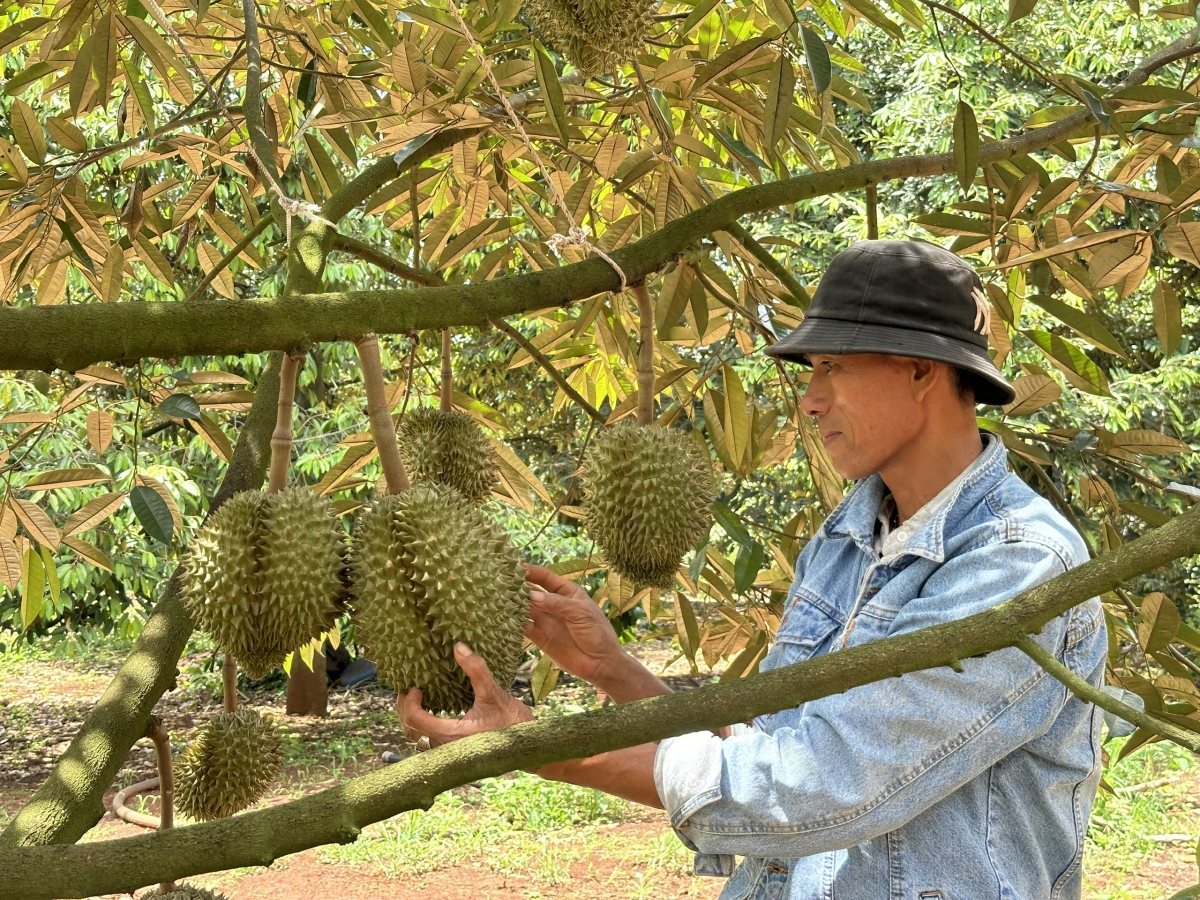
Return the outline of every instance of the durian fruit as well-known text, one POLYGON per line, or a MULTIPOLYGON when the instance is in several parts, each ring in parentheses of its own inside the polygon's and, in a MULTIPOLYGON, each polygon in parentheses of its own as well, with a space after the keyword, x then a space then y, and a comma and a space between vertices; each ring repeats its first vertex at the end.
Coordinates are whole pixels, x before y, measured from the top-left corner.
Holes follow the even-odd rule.
POLYGON ((174 889, 165 894, 160 894, 153 892, 143 895, 143 900, 151 898, 155 900, 226 900, 225 895, 183 883, 175 885, 174 889))
POLYGON ((512 682, 522 649, 529 599, 519 555, 504 533, 453 489, 439 485, 417 485, 406 491, 380 498, 361 515, 354 537, 352 609, 360 643, 377 666, 381 678, 400 691, 421 687, 425 708, 433 712, 460 713, 472 707, 474 691, 452 655, 455 642, 463 641, 484 658, 497 682, 505 687, 512 682))
POLYGON ((300 486, 273 493, 243 492, 230 499, 211 518, 192 543, 185 561, 184 598, 196 623, 242 666, 251 678, 261 678, 281 664, 286 655, 326 631, 338 614, 345 546, 342 531, 327 500, 300 486))
POLYGON ((282 733, 271 720, 252 709, 242 708, 219 714, 204 726, 175 763, 177 809, 192 820, 205 821, 229 816, 257 802, 280 773, 282 761, 282 733))
POLYGON ((405 414, 397 433, 397 441, 404 465, 413 482, 442 484, 456 489, 467 501, 478 505, 487 499, 497 479, 492 447, 477 423, 470 416, 458 411, 446 411, 434 408, 419 408, 405 414))
POLYGON ((657 6, 657 0, 526 0, 524 10, 534 28, 546 43, 558 50, 574 65, 586 74, 612 70, 615 66, 628 61, 644 46, 654 22, 653 11, 657 6))
POLYGON ((703 535, 709 520, 714 485, 707 465, 685 432, 655 425, 641 426, 627 420, 601 432, 586 455, 583 466, 588 529, 612 570, 640 585, 670 589, 682 557, 703 535))

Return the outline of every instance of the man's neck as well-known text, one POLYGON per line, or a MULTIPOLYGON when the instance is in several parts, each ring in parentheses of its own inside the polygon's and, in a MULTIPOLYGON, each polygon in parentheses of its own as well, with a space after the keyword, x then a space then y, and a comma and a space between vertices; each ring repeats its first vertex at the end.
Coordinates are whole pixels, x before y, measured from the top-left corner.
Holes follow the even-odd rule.
POLYGON ((958 429, 945 433, 940 430, 923 432, 921 438, 906 446, 880 470, 881 477, 894 498, 901 522, 906 521, 970 466, 983 450, 982 437, 976 428, 958 429))

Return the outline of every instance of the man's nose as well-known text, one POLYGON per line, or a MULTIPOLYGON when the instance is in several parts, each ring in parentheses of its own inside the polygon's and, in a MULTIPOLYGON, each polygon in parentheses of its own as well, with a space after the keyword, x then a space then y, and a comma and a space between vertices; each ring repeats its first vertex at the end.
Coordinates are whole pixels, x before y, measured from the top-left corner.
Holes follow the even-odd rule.
POLYGON ((828 412, 829 406, 828 394, 821 385, 818 378, 814 375, 801 399, 801 407, 804 414, 810 416, 820 416, 828 412))

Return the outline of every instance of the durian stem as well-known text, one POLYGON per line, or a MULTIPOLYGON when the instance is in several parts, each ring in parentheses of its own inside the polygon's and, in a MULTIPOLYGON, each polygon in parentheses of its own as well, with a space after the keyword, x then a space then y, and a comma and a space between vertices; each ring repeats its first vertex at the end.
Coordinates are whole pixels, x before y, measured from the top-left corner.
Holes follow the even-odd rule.
POLYGON ((384 474, 388 493, 398 493, 408 489, 411 485, 398 450, 395 426, 387 406, 385 384, 377 335, 369 334, 356 340, 367 397, 367 409, 370 426, 384 474))
POLYGON ((440 400, 441 410, 447 412, 453 410, 453 381, 451 361, 452 346, 451 341, 451 329, 443 328, 441 334, 442 345, 441 354, 441 367, 440 400))
POLYGON ((222 671, 223 695, 223 712, 234 712, 237 708, 237 695, 236 691, 238 670, 236 660, 228 651, 224 656, 222 671))
MULTIPOLYGON (((152 716, 145 736, 150 739, 154 745, 159 776, 160 802, 160 810, 158 830, 162 831, 173 827, 174 782, 172 753, 169 738, 169 734, 162 719, 157 716, 152 716)), ((171 881, 159 883, 158 894, 162 895, 174 891, 176 885, 171 881)))
POLYGON ((652 424, 654 419, 654 394, 655 378, 653 366, 654 338, 654 310, 648 290, 644 283, 632 287, 636 299, 639 317, 639 342, 637 423, 643 426, 652 424))
POLYGON ((297 378, 302 359, 285 353, 281 362, 276 424, 270 441, 271 453, 268 487, 268 493, 280 492, 286 488, 292 445, 292 420, 297 378))

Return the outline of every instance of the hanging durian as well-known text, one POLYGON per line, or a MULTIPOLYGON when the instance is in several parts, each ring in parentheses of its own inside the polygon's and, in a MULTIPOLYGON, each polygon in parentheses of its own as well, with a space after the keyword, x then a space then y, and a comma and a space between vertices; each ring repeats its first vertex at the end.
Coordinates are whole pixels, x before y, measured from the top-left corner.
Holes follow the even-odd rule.
POLYGON ((296 487, 274 493, 244 492, 231 498, 211 518, 192 543, 185 562, 184 597, 195 622, 242 665, 251 677, 262 677, 281 664, 286 655, 326 631, 338 614, 344 546, 343 535, 328 501, 307 488, 296 487))
POLYGON ((225 895, 183 883, 175 885, 173 889, 165 894, 156 893, 143 895, 144 900, 148 900, 152 897, 156 900, 226 900, 225 895))
POLYGON ((534 28, 546 43, 560 52, 574 65, 586 74, 608 71, 629 60, 644 47, 654 23, 653 11, 658 5, 657 0, 526 0, 524 10, 534 28))
POLYGON ((402 692, 420 686, 426 710, 459 714, 473 705, 473 691, 453 656, 454 643, 462 640, 485 659, 498 684, 511 685, 521 652, 529 599, 519 555, 502 531, 452 489, 441 485, 417 485, 403 492, 378 498, 361 516, 354 534, 352 608, 359 641, 376 664, 381 678, 402 692))
POLYGON ((454 488, 469 502, 479 505, 489 497, 497 476, 492 447, 481 429, 471 417, 461 412, 424 407, 409 412, 404 416, 397 435, 400 452, 413 483, 441 484, 454 488))
POLYGON ((451 358, 452 346, 450 329, 444 328, 442 334, 440 409, 420 408, 404 415, 397 433, 398 448, 408 475, 414 483, 444 484, 455 489, 469 502, 478 505, 487 499, 498 478, 492 446, 480 428, 471 417, 453 409, 453 397, 451 358))
POLYGON ((588 529, 612 570, 642 586, 671 589, 682 556, 699 541, 708 526, 714 487, 708 465, 685 432, 652 424, 654 384, 653 359, 653 310, 645 286, 634 287, 641 317, 639 364, 638 424, 626 421, 601 431, 585 457, 583 471, 588 529))
POLYGON ((272 721, 254 710, 244 708, 219 714, 204 726, 176 762, 176 808, 192 820, 203 821, 229 816, 257 802, 280 773, 282 762, 282 733, 272 721))

